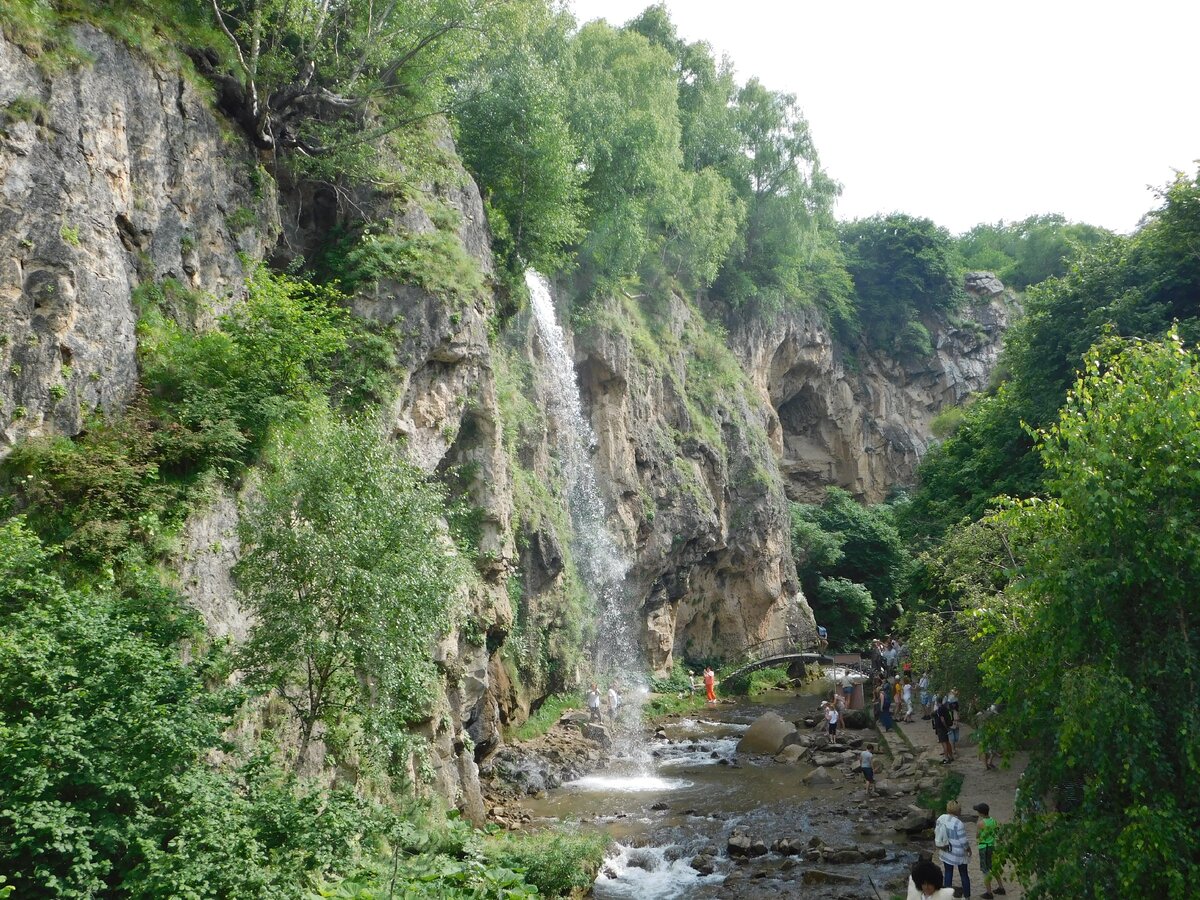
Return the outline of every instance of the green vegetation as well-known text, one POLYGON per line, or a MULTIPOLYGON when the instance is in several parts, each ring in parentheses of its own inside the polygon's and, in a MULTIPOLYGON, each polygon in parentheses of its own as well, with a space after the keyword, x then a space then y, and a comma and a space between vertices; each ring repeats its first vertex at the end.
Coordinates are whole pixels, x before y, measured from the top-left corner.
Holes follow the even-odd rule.
POLYGON ((1196 458, 1200 457, 1200 358, 1193 343, 1200 332, 1194 299, 1200 287, 1200 267, 1193 249, 1200 234, 1200 184, 1180 175, 1140 230, 1129 237, 1105 237, 1064 272, 1029 289, 1026 317, 1008 334, 1002 364, 1008 380, 969 406, 920 469, 921 482, 910 503, 899 504, 897 520, 919 554, 906 586, 909 611, 904 623, 916 664, 957 685, 965 708, 1001 704, 985 725, 985 741, 1006 751, 1031 750, 1014 821, 1002 835, 1006 856, 1033 897, 1138 893, 1183 898, 1199 876, 1195 785, 1200 782, 1195 736, 1199 724, 1195 699, 1200 627, 1193 600, 1198 586, 1196 458))
POLYGON ((990 271, 996 274, 1006 286, 1021 291, 1051 278, 1061 278, 1067 274, 1070 261, 1080 254, 1105 242, 1111 235, 1102 228, 1078 223, 1068 223, 1062 215, 1038 215, 1013 223, 980 224, 956 239, 956 246, 965 269, 990 271))
POLYGON ((489 842, 485 849, 486 856, 493 863, 522 873, 528 883, 535 886, 546 897, 578 896, 589 891, 601 864, 609 841, 603 834, 558 832, 515 837, 510 835, 489 842))
POLYGON ((911 562, 895 523, 894 509, 889 505, 863 506, 841 489, 829 487, 824 505, 792 503, 792 550, 801 584, 818 621, 829 629, 831 646, 860 650, 866 637, 886 632, 899 610, 898 599, 911 562))
POLYGON ((944 776, 936 792, 929 792, 923 791, 918 794, 916 800, 917 805, 928 810, 935 815, 940 815, 945 812, 947 803, 958 798, 965 778, 961 773, 951 772, 944 776))
POLYGON ((524 723, 512 730, 511 736, 518 740, 529 740, 545 733, 557 724, 564 712, 570 709, 582 709, 584 705, 583 697, 579 692, 569 694, 556 694, 546 697, 541 704, 524 723))

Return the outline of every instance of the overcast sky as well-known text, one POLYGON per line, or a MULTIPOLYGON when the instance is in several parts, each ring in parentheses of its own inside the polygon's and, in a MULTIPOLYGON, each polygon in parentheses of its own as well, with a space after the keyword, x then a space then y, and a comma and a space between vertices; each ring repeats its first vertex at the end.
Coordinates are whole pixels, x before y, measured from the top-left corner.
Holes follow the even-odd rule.
MULTIPOLYGON (((667 0, 673 20, 685 40, 705 40, 733 60, 739 83, 757 75, 769 88, 795 93, 809 123, 824 166, 844 187, 836 212, 841 219, 897 210, 927 217, 957 233, 980 222, 1013 221, 1035 213, 1060 212, 1069 218, 1127 232, 1157 203, 1147 187, 1169 183, 1176 169, 1195 175, 1200 152, 1200 2, 1196 0, 1134 0, 1125 3, 1070 0, 910 0, 903 2, 872 0, 667 0)), ((650 0, 569 0, 580 23, 601 17, 620 25, 641 11, 650 0)))

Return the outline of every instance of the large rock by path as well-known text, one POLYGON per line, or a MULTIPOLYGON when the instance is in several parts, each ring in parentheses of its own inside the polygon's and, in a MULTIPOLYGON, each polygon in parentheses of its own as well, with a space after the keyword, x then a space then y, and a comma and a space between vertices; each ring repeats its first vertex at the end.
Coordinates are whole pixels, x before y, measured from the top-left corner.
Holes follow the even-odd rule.
POLYGON ((779 752, 796 730, 794 725, 773 712, 768 712, 754 721, 737 745, 737 752, 742 753, 773 755, 779 752))

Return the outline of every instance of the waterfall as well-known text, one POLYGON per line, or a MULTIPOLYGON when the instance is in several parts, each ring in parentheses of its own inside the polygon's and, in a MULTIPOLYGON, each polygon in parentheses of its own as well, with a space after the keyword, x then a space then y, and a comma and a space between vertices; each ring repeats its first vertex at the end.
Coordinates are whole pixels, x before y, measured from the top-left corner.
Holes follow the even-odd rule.
POLYGON ((548 283, 542 275, 530 270, 525 275, 539 338, 546 361, 541 373, 551 416, 559 428, 556 455, 563 469, 570 518, 574 533, 571 545, 579 573, 585 588, 594 600, 599 614, 595 667, 598 677, 621 680, 623 700, 635 708, 640 707, 644 679, 638 645, 638 630, 624 583, 630 564, 609 531, 603 500, 598 489, 591 454, 597 440, 583 413, 575 370, 562 329, 558 323, 548 283))

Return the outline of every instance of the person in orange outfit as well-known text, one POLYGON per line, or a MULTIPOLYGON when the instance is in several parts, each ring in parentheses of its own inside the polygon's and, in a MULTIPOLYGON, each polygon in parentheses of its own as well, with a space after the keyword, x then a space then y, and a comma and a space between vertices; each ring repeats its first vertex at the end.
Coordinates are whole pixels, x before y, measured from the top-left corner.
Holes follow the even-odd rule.
POLYGON ((704 671, 703 680, 706 693, 706 700, 709 702, 716 702, 715 693, 715 673, 711 667, 706 667, 704 671))

